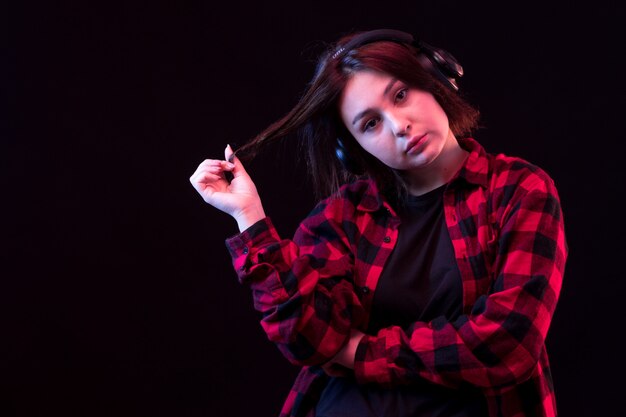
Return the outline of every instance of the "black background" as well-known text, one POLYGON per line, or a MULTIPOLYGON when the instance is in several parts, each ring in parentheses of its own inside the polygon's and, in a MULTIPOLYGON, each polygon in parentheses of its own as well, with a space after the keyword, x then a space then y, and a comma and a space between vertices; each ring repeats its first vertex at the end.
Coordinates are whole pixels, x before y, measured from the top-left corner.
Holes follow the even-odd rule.
MULTIPOLYGON (((351 30, 393 28, 412 32, 454 54, 466 68, 461 89, 482 112, 483 128, 474 135, 489 151, 521 156, 544 168, 554 178, 561 195, 570 249, 564 287, 547 341, 561 416, 621 416, 623 367, 624 274, 621 241, 623 234, 624 149, 622 129, 624 106, 623 67, 624 9, 611 3, 499 2, 489 6, 472 2, 368 1, 316 1, 259 3, 186 1, 168 2, 24 2, 2 15, 9 31, 3 42, 2 74, 3 115, 1 120, 2 262, 0 297, 0 416, 276 416, 298 370, 285 361, 261 330, 248 290, 237 283, 223 240, 237 231, 234 220, 204 203, 187 180, 204 157, 221 157, 225 144, 239 145, 291 108, 313 72, 313 60, 321 45, 351 30)), ((248 165, 268 212, 283 235, 289 237, 315 201, 291 142, 267 152, 248 165)))

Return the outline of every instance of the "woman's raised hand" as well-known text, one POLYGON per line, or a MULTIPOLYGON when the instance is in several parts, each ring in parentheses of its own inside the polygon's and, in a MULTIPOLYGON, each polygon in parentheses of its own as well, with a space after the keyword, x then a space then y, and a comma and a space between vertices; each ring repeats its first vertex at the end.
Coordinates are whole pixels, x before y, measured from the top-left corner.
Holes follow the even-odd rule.
POLYGON ((263 219, 265 215, 255 184, 247 173, 239 159, 234 156, 232 148, 228 145, 225 150, 225 160, 205 159, 198 167, 190 178, 190 182, 207 203, 232 216, 237 222, 241 232, 259 220, 263 219), (226 177, 225 172, 231 172, 233 177, 230 183, 226 177))

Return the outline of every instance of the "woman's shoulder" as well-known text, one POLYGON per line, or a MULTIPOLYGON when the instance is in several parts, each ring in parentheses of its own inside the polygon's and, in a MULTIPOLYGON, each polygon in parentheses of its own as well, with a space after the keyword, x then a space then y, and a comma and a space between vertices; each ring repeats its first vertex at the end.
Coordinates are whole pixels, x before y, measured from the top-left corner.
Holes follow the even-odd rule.
POLYGON ((358 180, 342 185, 337 192, 321 200, 301 222, 294 239, 298 244, 304 244, 310 241, 311 237, 318 239, 321 235, 327 240, 333 240, 340 236, 353 235, 359 230, 358 226, 366 214, 363 208, 372 205, 368 198, 372 193, 372 184, 367 180, 358 180))
POLYGON ((496 185, 502 187, 509 187, 514 186, 528 189, 543 185, 551 187, 554 185, 554 181, 550 175, 541 167, 520 156, 514 156, 503 153, 491 155, 491 175, 495 178, 492 178, 496 185))
POLYGON ((311 215, 323 212, 328 213, 334 213, 346 215, 346 213, 353 213, 359 210, 365 210, 369 211, 377 209, 382 203, 382 198, 373 180, 366 178, 360 178, 347 183, 343 184, 336 192, 326 197, 316 204, 315 208, 312 210, 311 215))
POLYGON ((551 188, 554 182, 550 175, 543 169, 537 165, 520 156, 508 154, 504 152, 497 153, 490 150, 485 149, 479 142, 472 138, 464 138, 460 142, 464 149, 471 153, 466 164, 466 175, 470 175, 479 183, 485 181, 489 182, 489 188, 495 188, 503 187, 510 188, 514 188, 517 186, 530 187, 534 184, 545 184, 551 188))

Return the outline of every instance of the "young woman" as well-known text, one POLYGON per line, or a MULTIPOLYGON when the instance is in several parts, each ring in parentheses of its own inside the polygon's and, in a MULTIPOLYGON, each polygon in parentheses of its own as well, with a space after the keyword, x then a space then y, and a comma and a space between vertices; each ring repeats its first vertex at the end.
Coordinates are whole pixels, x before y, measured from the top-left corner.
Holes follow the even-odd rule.
POLYGON ((545 340, 560 291, 567 253, 561 208, 554 182, 543 170, 520 158, 488 154, 470 135, 476 126, 479 113, 458 94, 456 82, 463 70, 449 53, 415 40, 408 34, 390 29, 358 33, 342 38, 320 58, 316 73, 298 104, 285 116, 237 151, 238 155, 254 156, 263 146, 296 131, 308 155, 309 170, 320 196, 325 196, 301 224, 292 240, 281 238, 266 215, 254 184, 230 146, 226 147, 225 160, 205 159, 189 180, 206 202, 235 217, 241 233, 226 240, 239 278, 253 289, 255 308, 261 312, 263 329, 289 360, 303 367, 283 408, 282 416, 556 416, 556 406, 545 340))

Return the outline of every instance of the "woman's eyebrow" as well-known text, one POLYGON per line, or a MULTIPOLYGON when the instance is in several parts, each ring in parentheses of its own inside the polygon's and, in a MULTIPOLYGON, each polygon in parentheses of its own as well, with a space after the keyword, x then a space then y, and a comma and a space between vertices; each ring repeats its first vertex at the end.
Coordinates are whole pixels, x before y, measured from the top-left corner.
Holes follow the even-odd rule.
MULTIPOLYGON (((383 92, 383 97, 388 94, 398 80, 399 79, 393 78, 392 78, 385 88, 383 92)), ((371 107, 358 113, 355 117, 352 122, 352 126, 353 125, 364 116, 371 111, 371 107)))
POLYGON ((399 79, 394 78, 393 77, 385 88, 384 93, 383 91, 383 96, 388 94, 388 93, 392 88, 398 80, 399 79))

